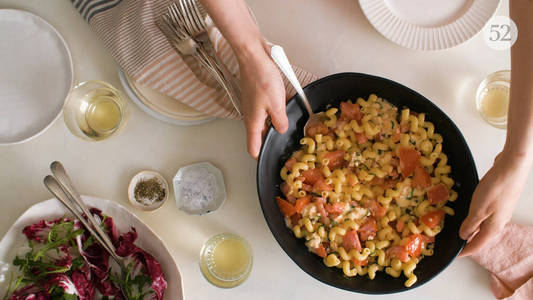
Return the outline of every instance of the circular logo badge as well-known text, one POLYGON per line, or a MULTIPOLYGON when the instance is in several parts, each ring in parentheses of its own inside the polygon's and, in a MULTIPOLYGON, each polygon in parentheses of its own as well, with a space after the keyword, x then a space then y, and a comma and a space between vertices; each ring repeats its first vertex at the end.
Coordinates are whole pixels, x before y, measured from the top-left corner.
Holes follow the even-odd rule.
POLYGON ((487 45, 491 48, 495 50, 505 50, 510 49, 517 39, 518 35, 518 30, 516 25, 513 20, 505 16, 493 16, 489 21, 483 30, 484 38, 487 45))

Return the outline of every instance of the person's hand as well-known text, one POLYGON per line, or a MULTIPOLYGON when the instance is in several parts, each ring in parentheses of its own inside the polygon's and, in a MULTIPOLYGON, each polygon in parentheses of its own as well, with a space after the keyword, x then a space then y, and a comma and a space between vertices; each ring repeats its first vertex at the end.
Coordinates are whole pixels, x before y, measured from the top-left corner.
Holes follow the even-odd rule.
POLYGON ((462 225, 460 231, 460 237, 468 242, 466 246, 459 256, 468 256, 476 253, 493 238, 496 237, 511 218, 515 207, 520 197, 528 176, 529 170, 529 166, 516 156, 504 151, 496 157, 492 168, 488 171, 479 183, 473 195, 469 213, 462 225))
POLYGON ((248 151, 252 157, 257 159, 261 146, 263 135, 267 128, 266 123, 267 116, 271 116, 271 121, 274 127, 278 132, 283 133, 288 129, 288 121, 285 109, 286 107, 286 100, 285 91, 281 75, 274 63, 262 48, 251 57, 239 60, 241 83, 241 102, 245 125, 247 133, 247 141, 248 151))

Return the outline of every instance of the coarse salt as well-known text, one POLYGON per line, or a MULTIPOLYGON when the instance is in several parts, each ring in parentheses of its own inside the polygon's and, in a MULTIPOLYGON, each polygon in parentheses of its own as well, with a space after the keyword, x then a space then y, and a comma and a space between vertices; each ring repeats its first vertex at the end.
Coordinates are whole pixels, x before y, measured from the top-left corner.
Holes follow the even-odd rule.
POLYGON ((192 168, 183 173, 179 181, 180 191, 182 200, 181 204, 181 208, 187 211, 194 212, 204 211, 210 204, 217 200, 217 183, 215 175, 209 172, 204 168, 192 168))

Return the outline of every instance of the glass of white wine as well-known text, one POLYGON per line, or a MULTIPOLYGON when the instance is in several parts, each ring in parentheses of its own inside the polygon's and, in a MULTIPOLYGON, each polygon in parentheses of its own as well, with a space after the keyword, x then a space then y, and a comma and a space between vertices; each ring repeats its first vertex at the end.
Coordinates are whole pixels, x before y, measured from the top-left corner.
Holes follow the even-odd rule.
POLYGON ((510 94, 510 70, 502 70, 488 75, 481 83, 476 94, 476 108, 483 118, 486 121, 493 126, 498 128, 505 129, 507 124, 507 118, 510 94))
POLYGON ((64 107, 63 116, 66 124, 70 131, 75 135, 86 140, 93 141, 99 141, 107 138, 119 132, 124 126, 126 122, 128 114, 128 109, 126 100, 121 92, 106 82, 95 80, 78 83, 71 91, 65 102, 64 107))
POLYGON ((230 233, 224 233, 211 237, 203 246, 200 255, 200 268, 203 275, 209 282, 218 287, 225 288, 230 288, 238 286, 246 280, 249 275, 252 268, 253 256, 251 247, 247 241, 241 237, 230 233))

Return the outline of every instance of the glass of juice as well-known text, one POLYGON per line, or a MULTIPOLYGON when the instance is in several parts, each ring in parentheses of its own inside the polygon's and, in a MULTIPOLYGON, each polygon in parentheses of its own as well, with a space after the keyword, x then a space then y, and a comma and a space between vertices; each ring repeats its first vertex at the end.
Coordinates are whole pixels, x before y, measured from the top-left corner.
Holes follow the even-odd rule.
POLYGON ((481 83, 476 94, 476 108, 483 118, 486 121, 494 127, 505 129, 507 125, 507 116, 509 103, 510 89, 510 70, 502 70, 488 75, 481 83))
POLYGON ((253 257, 252 250, 248 242, 240 236, 228 233, 223 233, 212 237, 204 243, 200 253, 200 268, 205 278, 214 285, 223 288, 231 288, 239 285, 246 280, 250 273, 252 267, 253 257))
POLYGON ((86 140, 93 141, 99 141, 105 139, 118 132, 123 128, 126 122, 128 114, 128 109, 126 100, 121 92, 106 82, 95 80, 82 82, 76 85, 71 91, 64 105, 63 115, 66 125, 73 134, 86 140))

